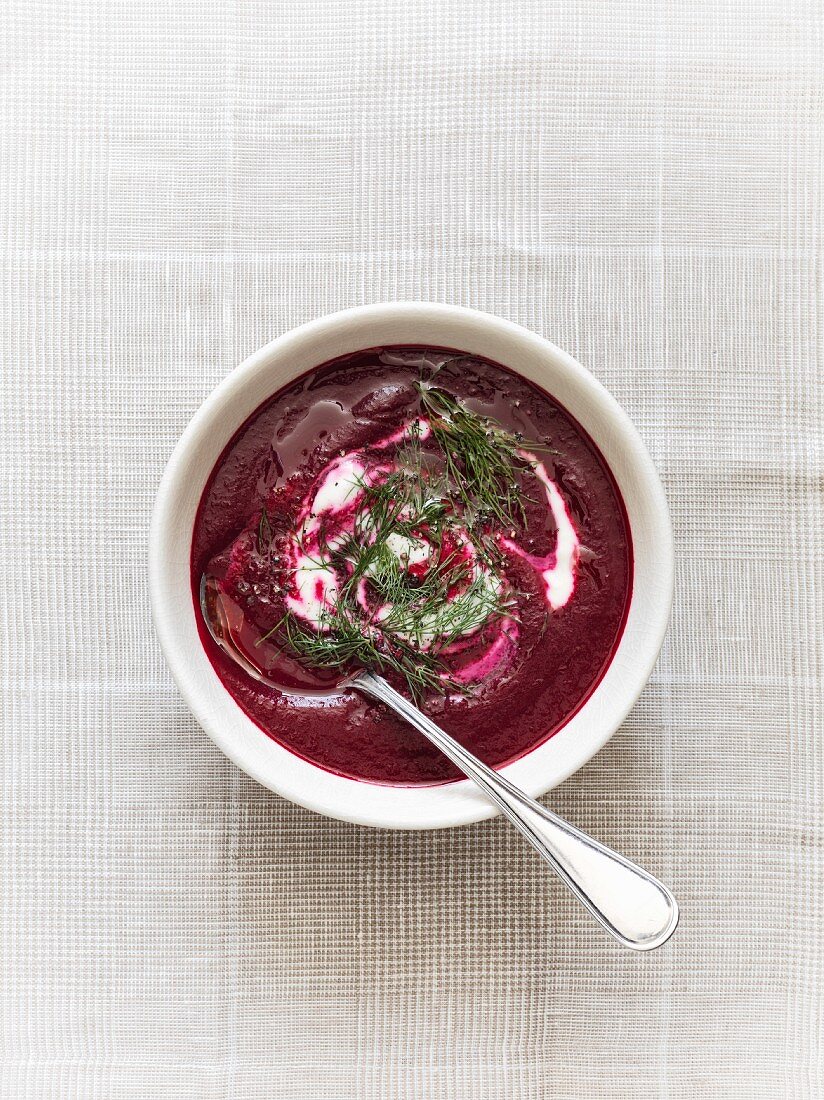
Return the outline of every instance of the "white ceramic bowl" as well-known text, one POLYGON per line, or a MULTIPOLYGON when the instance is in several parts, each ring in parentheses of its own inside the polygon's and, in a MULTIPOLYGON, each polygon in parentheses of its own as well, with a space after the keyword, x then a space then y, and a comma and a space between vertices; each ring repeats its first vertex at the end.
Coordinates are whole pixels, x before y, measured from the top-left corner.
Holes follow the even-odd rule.
POLYGON ((297 376, 335 357, 382 344, 416 344, 454 348, 499 362, 541 386, 578 420, 598 445, 617 482, 627 510, 633 542, 634 572, 631 601, 624 632, 610 666, 586 704, 550 739, 505 768, 505 775, 533 796, 546 792, 588 761, 618 728, 646 684, 664 637, 670 613, 674 567, 671 529, 663 490, 645 446, 620 406, 591 374, 556 346, 513 323, 473 310, 426 303, 399 303, 359 307, 318 319, 280 337, 251 356, 217 387, 191 420, 170 459, 159 490, 151 528, 149 570, 153 614, 162 649, 184 697, 199 722, 226 755, 265 786, 310 809, 351 822, 394 828, 433 828, 458 825, 491 817, 497 812, 468 780, 430 788, 389 786, 348 779, 314 766, 271 739, 245 715, 216 675, 199 639, 190 585, 190 546, 197 507, 210 473, 231 436, 261 403, 297 376))

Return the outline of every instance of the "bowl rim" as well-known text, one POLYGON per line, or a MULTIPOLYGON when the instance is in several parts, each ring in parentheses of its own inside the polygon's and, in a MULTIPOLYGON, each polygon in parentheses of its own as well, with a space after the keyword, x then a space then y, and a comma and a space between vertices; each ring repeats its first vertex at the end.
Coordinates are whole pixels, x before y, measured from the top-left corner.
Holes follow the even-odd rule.
POLYGON ((331 773, 295 754, 269 736, 246 715, 220 681, 202 645, 195 618, 189 576, 192 527, 203 488, 226 444, 254 409, 288 381, 338 355, 382 344, 431 344, 485 356, 536 382, 574 416, 600 449, 618 485, 627 510, 634 551, 632 594, 624 630, 607 670, 586 702, 553 736, 500 770, 533 797, 546 793, 590 760, 620 726, 650 677, 669 623, 674 581, 674 553, 669 513, 661 482, 644 443, 626 413, 595 376, 555 344, 513 322, 474 309, 428 302, 392 302, 351 308, 315 319, 283 334, 249 356, 213 390, 192 417, 169 458, 159 486, 150 528, 148 573, 152 613, 161 649, 184 698, 202 728, 232 761, 266 787, 311 810, 349 822, 387 828, 424 829, 450 827, 490 818, 499 813, 468 780, 437 786, 399 786, 370 783, 331 773))

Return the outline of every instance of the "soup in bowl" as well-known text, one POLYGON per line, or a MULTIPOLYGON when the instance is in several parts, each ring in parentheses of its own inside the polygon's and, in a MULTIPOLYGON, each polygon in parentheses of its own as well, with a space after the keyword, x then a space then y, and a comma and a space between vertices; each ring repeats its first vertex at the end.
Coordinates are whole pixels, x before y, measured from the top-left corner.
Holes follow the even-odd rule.
POLYGON ((667 624, 672 588, 672 546, 666 503, 651 461, 626 415, 592 376, 553 345, 507 321, 459 308, 413 303, 366 307, 323 318, 272 342, 232 373, 199 410, 172 456, 157 499, 150 554, 153 611, 164 652, 195 716, 229 756, 268 787, 320 812, 367 824, 413 828, 451 825, 487 817, 495 812, 439 751, 393 714, 347 687, 347 676, 361 666, 377 670, 480 758, 535 796, 554 786, 593 755, 619 725, 649 676, 667 624), (207 620, 216 615, 240 661, 215 644, 207 620))

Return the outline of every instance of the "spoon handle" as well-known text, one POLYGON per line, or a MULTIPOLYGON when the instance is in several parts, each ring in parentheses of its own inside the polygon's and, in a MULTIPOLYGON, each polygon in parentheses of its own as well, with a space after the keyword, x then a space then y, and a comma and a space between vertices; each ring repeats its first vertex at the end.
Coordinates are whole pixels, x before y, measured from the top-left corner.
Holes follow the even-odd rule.
POLYGON ((668 889, 643 869, 546 809, 503 777, 482 763, 379 676, 369 671, 360 671, 351 679, 351 686, 387 705, 435 744, 464 774, 475 782, 541 855, 602 926, 623 945, 634 950, 648 950, 661 946, 673 933, 678 922, 678 905, 668 889))

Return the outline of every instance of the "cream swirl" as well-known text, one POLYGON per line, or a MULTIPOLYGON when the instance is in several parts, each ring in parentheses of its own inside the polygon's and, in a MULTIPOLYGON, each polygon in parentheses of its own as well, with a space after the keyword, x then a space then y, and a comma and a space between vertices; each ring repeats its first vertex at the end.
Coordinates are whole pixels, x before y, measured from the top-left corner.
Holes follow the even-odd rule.
POLYGON ((497 531, 493 537, 500 554, 480 552, 461 515, 436 495, 419 497, 415 507, 402 503, 389 513, 373 514, 375 496, 401 468, 397 457, 406 438, 427 439, 429 424, 421 417, 369 447, 340 454, 319 473, 302 502, 286 545, 286 609, 318 634, 330 633, 343 593, 354 592, 364 635, 400 639, 422 654, 436 650, 449 667, 448 678, 465 683, 476 682, 512 664, 517 650, 518 628, 515 593, 506 575, 505 556, 516 553, 541 576, 543 593, 551 610, 557 611, 572 598, 578 558, 578 538, 562 494, 535 456, 525 451, 522 456, 542 486, 556 528, 554 549, 543 558, 528 553, 507 532, 497 531))

